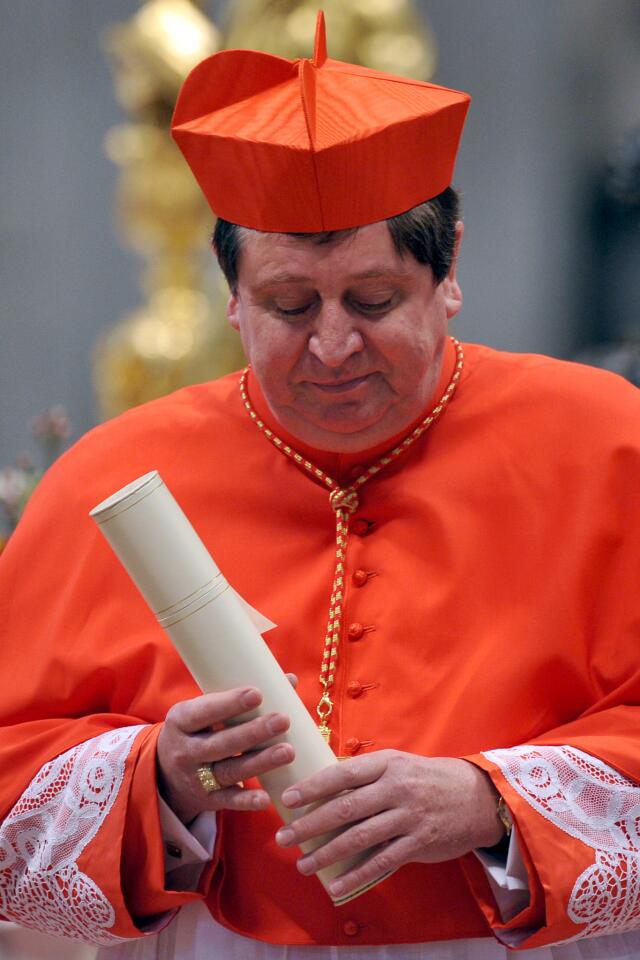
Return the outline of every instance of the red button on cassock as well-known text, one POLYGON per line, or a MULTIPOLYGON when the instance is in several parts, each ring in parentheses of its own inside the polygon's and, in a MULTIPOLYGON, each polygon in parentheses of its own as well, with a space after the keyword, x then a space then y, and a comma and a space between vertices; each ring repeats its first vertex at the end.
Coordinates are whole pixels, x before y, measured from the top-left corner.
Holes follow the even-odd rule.
POLYGON ((374 524, 374 522, 361 517, 353 520, 351 524, 351 528, 352 532, 361 537, 366 536, 374 524))
POLYGON ((360 931, 360 925, 356 921, 350 920, 346 920, 343 925, 343 930, 344 934, 351 937, 357 935, 360 931))
POLYGON ((363 688, 362 684, 357 681, 350 681, 347 687, 348 696, 352 698, 356 698, 360 696, 363 692, 363 688))
POLYGON ((368 574, 366 570, 362 569, 358 569, 353 572, 352 576, 352 580, 353 584, 357 587, 362 587, 367 583, 368 579, 368 574))
POLYGON ((356 754, 359 750, 361 746, 361 741, 354 737, 353 737, 346 740, 345 744, 345 748, 348 754, 352 755, 356 754))
POLYGON ((364 628, 362 624, 353 622, 348 629, 348 636, 350 640, 357 640, 362 637, 364 632, 364 628))

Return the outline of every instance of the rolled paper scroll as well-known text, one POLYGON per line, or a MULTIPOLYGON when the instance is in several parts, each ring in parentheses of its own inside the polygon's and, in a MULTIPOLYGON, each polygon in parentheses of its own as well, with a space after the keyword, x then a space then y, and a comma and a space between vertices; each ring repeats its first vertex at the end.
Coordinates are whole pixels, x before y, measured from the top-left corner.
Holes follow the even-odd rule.
MULTIPOLYGON (((203 693, 217 692, 243 686, 254 686, 262 692, 261 706, 232 720, 239 723, 274 711, 286 713, 291 720, 288 731, 264 743, 289 742, 295 748, 295 761, 259 777, 285 824, 303 815, 308 807, 292 811, 281 804, 281 795, 288 787, 338 761, 253 622, 248 609, 228 583, 156 470, 135 480, 96 506, 90 513, 168 635, 203 693)), ((367 851, 318 871, 317 876, 326 889, 330 881, 367 857, 367 851)), ((331 897, 338 906, 358 896, 375 884, 368 884, 344 897, 331 897)), ((326 835, 300 845, 305 854, 318 847, 331 837, 326 835)))

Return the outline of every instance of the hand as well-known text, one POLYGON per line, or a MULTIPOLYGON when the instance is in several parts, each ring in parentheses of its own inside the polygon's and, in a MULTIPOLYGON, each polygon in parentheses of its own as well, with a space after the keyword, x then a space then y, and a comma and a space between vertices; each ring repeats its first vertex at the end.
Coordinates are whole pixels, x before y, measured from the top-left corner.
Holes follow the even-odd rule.
POLYGON ((261 775, 294 760, 294 749, 289 743, 277 743, 257 749, 262 744, 285 732, 289 726, 289 718, 283 713, 273 713, 232 726, 223 727, 228 721, 257 707, 262 700, 260 692, 251 687, 204 695, 175 704, 168 712, 160 733, 157 745, 158 785, 163 798, 185 825, 204 810, 262 810, 269 806, 270 798, 263 789, 243 789, 238 782, 261 775), (197 768, 204 763, 214 763, 214 774, 223 789, 207 793, 198 780, 197 768))
POLYGON ((488 775, 467 761, 450 758, 427 758, 394 750, 382 750, 336 764, 286 790, 282 796, 283 804, 292 809, 312 803, 322 802, 319 806, 278 831, 275 838, 281 846, 290 846, 335 830, 344 831, 298 861, 298 868, 305 876, 352 855, 374 848, 366 860, 331 883, 329 893, 342 896, 410 862, 439 862, 459 857, 478 847, 493 846, 502 838, 504 828, 497 814, 497 793, 488 775))

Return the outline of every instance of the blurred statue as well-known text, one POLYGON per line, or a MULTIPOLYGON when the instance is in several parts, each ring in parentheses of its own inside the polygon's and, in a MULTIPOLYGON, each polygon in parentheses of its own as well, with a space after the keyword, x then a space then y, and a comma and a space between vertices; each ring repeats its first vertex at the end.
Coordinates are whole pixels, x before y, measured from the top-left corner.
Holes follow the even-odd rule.
MULTIPOLYGON (((222 48, 251 47, 291 58, 309 55, 319 0, 236 0, 228 6, 229 25, 224 37, 193 0, 146 0, 128 22, 110 27, 103 41, 112 68, 116 95, 131 119, 106 133, 106 154, 121 168, 117 197, 118 220, 125 242, 145 259, 140 281, 145 302, 116 323, 98 342, 95 359, 95 379, 100 409, 105 418, 190 383, 214 378, 244 364, 239 338, 226 324, 225 309, 228 292, 221 274, 207 255, 203 239, 212 227, 212 216, 195 181, 169 135, 169 124, 177 93, 188 71, 204 58, 222 48)), ((428 80, 435 66, 435 42, 412 0, 326 0, 323 4, 333 37, 331 56, 397 74, 428 80)))
POLYGON ((248 47, 288 58, 310 56, 309 38, 313 37, 317 10, 323 8, 332 39, 331 58, 362 64, 374 69, 428 81, 434 72, 436 56, 434 39, 414 0, 297 0, 235 0, 229 5, 230 21, 225 37, 225 48, 248 47))
POLYGON ((212 215, 167 131, 178 90, 186 74, 197 63, 220 48, 220 32, 190 0, 147 0, 129 22, 111 27, 103 41, 111 63, 117 97, 130 116, 130 121, 111 129, 106 136, 106 153, 121 169, 117 195, 118 222, 126 243, 145 259, 140 282, 146 302, 118 322, 97 344, 95 364, 96 389, 102 414, 107 417, 189 383, 210 379, 242 364, 242 351, 236 334, 227 326, 224 314, 225 289, 218 271, 212 269, 211 257, 205 259, 205 238, 212 226, 212 215))

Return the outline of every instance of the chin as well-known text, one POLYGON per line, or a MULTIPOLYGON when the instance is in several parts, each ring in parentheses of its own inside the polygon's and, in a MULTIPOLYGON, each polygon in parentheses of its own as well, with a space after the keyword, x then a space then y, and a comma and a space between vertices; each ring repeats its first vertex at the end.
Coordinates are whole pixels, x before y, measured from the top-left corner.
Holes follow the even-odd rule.
POLYGON ((338 453, 352 453, 361 451, 377 446, 393 435, 391 431, 377 428, 377 423, 356 426, 343 424, 316 425, 297 432, 301 440, 307 444, 323 451, 338 453))
POLYGON ((388 405, 384 404, 381 409, 367 410, 347 410, 344 405, 342 410, 322 411, 317 409, 305 411, 291 407, 279 418, 285 428, 304 444, 326 452, 349 453, 363 451, 380 444, 397 433, 388 405))
POLYGON ((351 404, 335 405, 328 409, 312 411, 305 419, 310 429, 346 438, 350 436, 357 436, 370 431, 384 430, 384 425, 389 419, 389 404, 370 405, 366 408, 362 405, 351 404))

